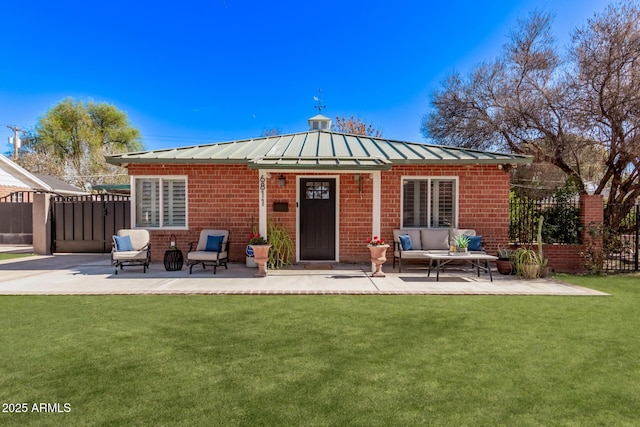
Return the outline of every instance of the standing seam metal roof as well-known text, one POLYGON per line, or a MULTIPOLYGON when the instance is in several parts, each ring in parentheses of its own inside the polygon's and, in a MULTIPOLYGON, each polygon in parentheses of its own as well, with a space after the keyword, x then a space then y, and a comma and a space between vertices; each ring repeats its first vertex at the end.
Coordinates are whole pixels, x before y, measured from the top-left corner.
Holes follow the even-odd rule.
POLYGON ((251 167, 296 168, 335 168, 340 169, 351 168, 390 169, 393 164, 522 164, 532 163, 532 156, 516 155, 421 143, 408 142, 318 130, 306 132, 169 149, 127 153, 107 157, 107 162, 114 164, 155 163, 185 163, 232 164, 245 163, 251 167))

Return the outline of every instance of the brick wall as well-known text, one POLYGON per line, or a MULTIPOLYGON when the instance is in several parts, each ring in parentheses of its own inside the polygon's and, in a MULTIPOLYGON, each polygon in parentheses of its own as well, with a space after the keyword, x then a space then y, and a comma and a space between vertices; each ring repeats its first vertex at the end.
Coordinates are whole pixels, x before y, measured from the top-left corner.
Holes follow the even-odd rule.
MULTIPOLYGON (((230 229, 231 252, 230 257, 232 261, 244 261, 244 252, 253 221, 257 226, 259 210, 258 170, 248 170, 247 165, 144 165, 134 164, 129 166, 129 175, 183 175, 188 177, 188 211, 189 231, 160 230, 151 232, 154 261, 160 261, 168 244, 171 233, 175 234, 180 248, 185 252, 188 248, 187 242, 196 241, 202 228, 230 229)), ((509 175, 495 166, 422 166, 402 165, 381 173, 381 237, 392 242, 392 230, 400 226, 400 211, 401 176, 444 177, 459 176, 459 226, 463 228, 473 228, 481 235, 490 252, 495 252, 497 245, 508 241, 508 209, 509 175)), ((369 172, 362 173, 361 184, 354 174, 327 173, 300 173, 305 176, 324 175, 338 175, 339 200, 339 252, 341 262, 368 262, 369 254, 365 247, 367 238, 371 237, 373 181, 369 172)), ((287 184, 280 188, 278 180, 280 173, 275 172, 267 182, 267 203, 268 220, 282 224, 287 228, 295 242, 296 216, 296 173, 283 173, 287 184), (273 202, 289 202, 289 212, 273 212, 273 202)))
POLYGON ((382 185, 381 231, 384 238, 391 242, 393 237, 393 229, 398 228, 401 222, 400 200, 401 196, 401 177, 406 176, 437 177, 459 177, 459 205, 458 224, 459 228, 475 229, 478 235, 483 235, 483 242, 489 253, 494 253, 499 245, 505 245, 508 241, 510 175, 494 165, 483 166, 475 165, 468 165, 442 166, 438 165, 428 166, 407 165, 403 166, 395 166, 391 171, 382 173, 382 185))
POLYGON ((176 235, 178 247, 185 253, 188 249, 188 242, 197 241, 202 229, 226 229, 230 231, 230 259, 234 261, 244 261, 244 253, 250 231, 252 219, 257 225, 259 204, 258 171, 248 169, 246 165, 142 165, 134 164, 129 166, 129 175, 183 175, 188 177, 188 222, 189 230, 151 230, 152 256, 153 261, 162 261, 164 250, 168 247, 171 233, 176 235))

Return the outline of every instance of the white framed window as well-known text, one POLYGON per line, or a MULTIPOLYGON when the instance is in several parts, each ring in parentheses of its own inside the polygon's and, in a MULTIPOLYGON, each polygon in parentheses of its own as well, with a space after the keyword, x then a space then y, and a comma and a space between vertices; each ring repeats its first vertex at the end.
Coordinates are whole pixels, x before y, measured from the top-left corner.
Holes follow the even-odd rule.
POLYGON ((458 177, 402 177, 401 202, 401 210, 402 228, 457 227, 458 189, 458 177))
POLYGON ((187 178, 183 176, 134 176, 132 180, 132 216, 135 227, 146 228, 162 228, 183 229, 187 228, 187 178))

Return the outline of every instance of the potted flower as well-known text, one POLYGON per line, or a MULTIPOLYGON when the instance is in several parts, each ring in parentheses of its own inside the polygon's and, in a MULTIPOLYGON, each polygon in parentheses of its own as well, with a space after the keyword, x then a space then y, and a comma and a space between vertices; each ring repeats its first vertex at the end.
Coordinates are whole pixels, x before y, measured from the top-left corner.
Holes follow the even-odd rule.
POLYGON ((497 251, 497 255, 498 259, 496 261, 496 265, 497 269, 501 274, 508 275, 512 274, 514 271, 512 259, 514 250, 507 248, 503 248, 499 246, 497 251))
POLYGON ((371 260, 372 264, 374 264, 376 268, 371 277, 385 277, 385 275, 382 271, 382 265, 386 260, 386 250, 388 249, 389 245, 385 243, 384 239, 379 238, 378 236, 373 236, 375 237, 367 239, 367 244, 370 250, 371 260))
POLYGON ((260 277, 264 277, 267 275, 266 264, 268 260, 269 248, 270 250, 271 246, 259 233, 250 233, 250 239, 249 246, 253 254, 254 260, 258 267, 258 272, 254 275, 260 277))

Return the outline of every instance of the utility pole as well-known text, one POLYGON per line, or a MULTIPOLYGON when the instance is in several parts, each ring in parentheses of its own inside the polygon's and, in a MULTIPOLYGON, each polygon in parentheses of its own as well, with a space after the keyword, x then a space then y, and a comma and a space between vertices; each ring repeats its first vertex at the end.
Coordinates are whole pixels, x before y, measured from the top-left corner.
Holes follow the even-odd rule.
POLYGON ((18 160, 18 152, 20 141, 18 134, 18 132, 24 132, 24 131, 15 126, 8 125, 7 127, 12 130, 14 131, 13 143, 14 149, 14 155, 13 160, 16 161, 18 160))

